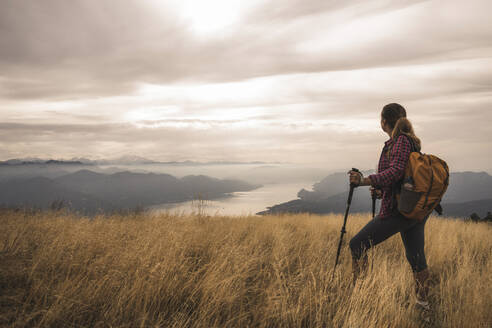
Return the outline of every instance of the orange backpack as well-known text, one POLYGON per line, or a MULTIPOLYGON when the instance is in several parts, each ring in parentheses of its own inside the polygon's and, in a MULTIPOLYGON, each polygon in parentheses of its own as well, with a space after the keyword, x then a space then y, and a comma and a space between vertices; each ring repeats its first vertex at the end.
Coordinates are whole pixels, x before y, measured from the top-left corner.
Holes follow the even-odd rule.
POLYGON ((400 191, 396 196, 398 210, 401 214, 410 219, 422 220, 435 209, 442 216, 442 209, 440 202, 449 184, 449 169, 447 163, 435 155, 427 154, 422 154, 414 144, 412 138, 408 138, 413 146, 413 150, 410 155, 406 168, 405 174, 401 184, 400 191))

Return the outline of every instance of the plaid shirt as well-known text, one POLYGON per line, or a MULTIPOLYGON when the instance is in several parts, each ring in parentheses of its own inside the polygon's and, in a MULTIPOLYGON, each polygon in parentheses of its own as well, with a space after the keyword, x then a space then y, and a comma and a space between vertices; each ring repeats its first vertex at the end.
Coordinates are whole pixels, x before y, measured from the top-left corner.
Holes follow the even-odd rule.
POLYGON ((393 210, 391 206, 393 194, 392 193, 392 186, 403 178, 408 160, 411 152, 411 144, 408 138, 400 134, 395 144, 391 138, 385 142, 380 158, 378 166, 378 173, 370 175, 371 185, 382 190, 382 200, 379 215, 380 218, 386 218, 392 215, 393 210), (386 153, 387 151, 391 151, 389 158, 386 153))

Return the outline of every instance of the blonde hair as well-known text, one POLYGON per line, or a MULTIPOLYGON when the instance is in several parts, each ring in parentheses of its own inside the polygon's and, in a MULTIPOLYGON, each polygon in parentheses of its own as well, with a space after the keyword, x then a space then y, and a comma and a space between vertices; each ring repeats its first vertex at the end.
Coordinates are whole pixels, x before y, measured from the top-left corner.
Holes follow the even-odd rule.
POLYGON ((397 138, 401 135, 407 135, 413 142, 413 143, 419 152, 421 149, 421 140, 415 135, 413 127, 410 121, 405 117, 400 117, 396 122, 391 134, 391 138, 396 142, 397 138))

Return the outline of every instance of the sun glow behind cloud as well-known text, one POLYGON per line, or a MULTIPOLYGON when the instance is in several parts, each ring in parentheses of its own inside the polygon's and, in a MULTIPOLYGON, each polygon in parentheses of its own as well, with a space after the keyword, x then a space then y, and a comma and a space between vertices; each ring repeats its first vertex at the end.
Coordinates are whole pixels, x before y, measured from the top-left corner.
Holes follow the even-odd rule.
POLYGON ((149 4, 158 11, 174 11, 184 24, 188 26, 192 32, 199 36, 205 37, 220 32, 224 31, 240 21, 242 13, 259 2, 256 0, 243 1, 239 0, 174 0, 163 1, 159 0, 148 0, 149 4))

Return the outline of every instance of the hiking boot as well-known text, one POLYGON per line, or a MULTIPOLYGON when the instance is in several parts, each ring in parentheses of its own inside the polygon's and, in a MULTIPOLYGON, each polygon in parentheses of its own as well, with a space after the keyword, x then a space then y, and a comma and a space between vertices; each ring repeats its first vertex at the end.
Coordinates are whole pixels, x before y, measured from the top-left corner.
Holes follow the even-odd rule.
POLYGON ((421 270, 423 271, 413 273, 415 281, 415 289, 417 300, 417 304, 423 307, 429 306, 429 279, 430 275, 428 269, 421 270))
POLYGON ((431 305, 429 299, 429 277, 430 275, 428 269, 425 269, 419 272, 414 272, 415 285, 416 301, 416 307, 420 314, 420 318, 424 323, 428 324, 431 322, 432 314, 432 310, 431 305))
POLYGON ((429 311, 431 310, 430 303, 428 301, 424 301, 417 299, 416 302, 417 308, 421 309, 423 311, 429 311))
POLYGON ((425 326, 430 325, 432 322, 433 312, 431 308, 430 303, 428 302, 421 301, 417 299, 416 302, 416 309, 418 312, 419 318, 425 326))
POLYGON ((360 259, 356 259, 352 258, 352 267, 353 279, 352 284, 355 285, 357 280, 366 269, 368 265, 368 261, 367 256, 364 256, 360 259))

